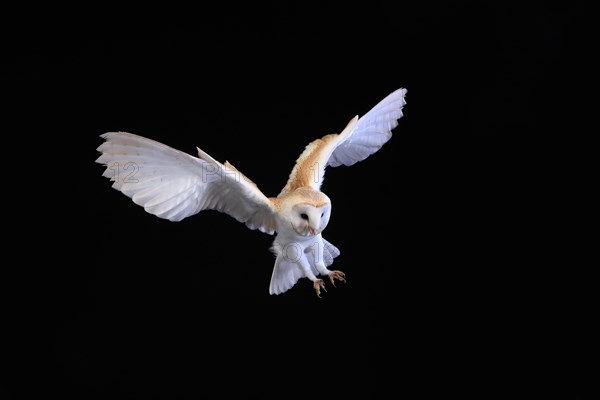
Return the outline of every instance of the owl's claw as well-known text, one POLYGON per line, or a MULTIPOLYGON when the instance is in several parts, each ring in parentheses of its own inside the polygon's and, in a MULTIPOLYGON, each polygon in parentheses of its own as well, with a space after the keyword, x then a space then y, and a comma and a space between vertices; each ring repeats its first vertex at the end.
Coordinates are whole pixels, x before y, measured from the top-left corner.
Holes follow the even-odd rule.
POLYGON ((329 276, 330 280, 333 286, 335 286, 335 280, 338 280, 342 282, 346 283, 345 274, 341 271, 334 270, 336 271, 330 271, 329 276))
POLYGON ((313 284, 313 286, 315 290, 318 297, 321 298, 321 289, 322 289, 326 292, 324 281, 321 279, 316 279, 313 284))

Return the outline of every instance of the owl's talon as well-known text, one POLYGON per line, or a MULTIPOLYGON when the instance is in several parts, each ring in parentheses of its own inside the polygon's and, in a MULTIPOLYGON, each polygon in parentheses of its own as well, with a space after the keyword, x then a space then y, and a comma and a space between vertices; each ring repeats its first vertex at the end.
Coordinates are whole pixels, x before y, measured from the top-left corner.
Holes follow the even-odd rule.
POLYGON ((329 273, 329 277, 331 282, 334 287, 335 285, 335 280, 338 280, 343 282, 346 283, 345 274, 341 271, 339 271, 335 270, 337 271, 332 271, 329 273))
POLYGON ((321 289, 322 289, 326 292, 324 281, 322 279, 318 279, 314 281, 313 286, 315 290, 318 297, 321 298, 321 289))

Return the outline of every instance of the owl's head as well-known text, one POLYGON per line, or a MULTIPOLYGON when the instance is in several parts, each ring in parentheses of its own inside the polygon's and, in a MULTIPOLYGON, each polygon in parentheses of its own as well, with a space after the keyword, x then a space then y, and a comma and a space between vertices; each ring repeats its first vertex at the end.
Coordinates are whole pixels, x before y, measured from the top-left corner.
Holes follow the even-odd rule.
POLYGON ((329 221, 331 208, 331 204, 327 203, 317 206, 307 203, 299 203, 292 208, 291 218, 292 226, 297 233, 303 236, 313 236, 323 232, 329 221))
POLYGON ((296 190, 296 193, 285 201, 284 209, 281 216, 289 223, 295 232, 302 236, 313 236, 322 232, 329 222, 331 210, 331 201, 323 192, 296 190))

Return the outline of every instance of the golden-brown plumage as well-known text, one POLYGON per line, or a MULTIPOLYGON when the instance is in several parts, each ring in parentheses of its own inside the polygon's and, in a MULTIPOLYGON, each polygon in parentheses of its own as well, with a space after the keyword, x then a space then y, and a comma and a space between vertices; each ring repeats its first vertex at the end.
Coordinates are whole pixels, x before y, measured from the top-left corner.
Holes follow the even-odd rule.
POLYGON ((340 134, 329 134, 308 144, 297 160, 290 174, 287 184, 281 191, 280 195, 304 187, 311 188, 318 191, 322 183, 326 165, 331 154, 338 144, 347 134, 351 132, 358 120, 358 116, 355 116, 340 134))
POLYGON ((319 208, 326 204, 330 203, 330 199, 323 193, 307 187, 300 187, 290 191, 281 192, 276 198, 269 198, 277 212, 280 212, 284 203, 293 204, 306 204, 314 207, 319 208))
POLYGON ((303 187, 312 187, 318 179, 319 165, 323 154, 326 153, 339 135, 337 134, 329 134, 308 144, 297 160, 286 185, 280 194, 290 192, 303 187))

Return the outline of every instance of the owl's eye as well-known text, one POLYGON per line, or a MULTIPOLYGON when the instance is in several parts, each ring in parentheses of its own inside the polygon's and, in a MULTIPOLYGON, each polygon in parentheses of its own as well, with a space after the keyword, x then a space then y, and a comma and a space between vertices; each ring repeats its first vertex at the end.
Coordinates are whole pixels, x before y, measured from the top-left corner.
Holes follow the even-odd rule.
POLYGON ((321 216, 322 218, 324 215, 324 213, 322 213, 321 216))
POLYGON ((300 215, 302 219, 307 220, 308 220, 308 215, 304 213, 303 213, 300 215))

